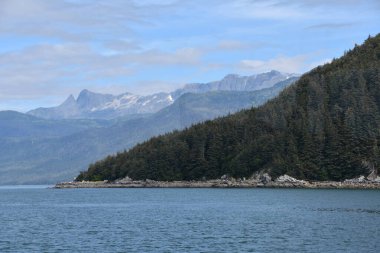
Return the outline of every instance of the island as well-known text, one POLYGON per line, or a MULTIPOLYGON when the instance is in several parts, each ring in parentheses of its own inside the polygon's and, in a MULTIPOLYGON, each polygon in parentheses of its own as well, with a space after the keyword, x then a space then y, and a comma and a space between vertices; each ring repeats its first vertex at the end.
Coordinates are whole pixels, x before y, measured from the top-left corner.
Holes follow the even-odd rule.
POLYGON ((81 181, 63 182, 57 184, 53 187, 57 189, 78 188, 299 188, 322 189, 380 189, 380 177, 371 175, 366 177, 362 176, 354 179, 348 179, 341 182, 333 181, 308 181, 296 179, 285 174, 274 180, 266 173, 262 174, 257 174, 248 179, 244 178, 237 179, 224 174, 220 179, 192 181, 158 181, 146 179, 147 180, 134 180, 128 177, 119 180, 111 181, 106 180, 102 181, 81 181))

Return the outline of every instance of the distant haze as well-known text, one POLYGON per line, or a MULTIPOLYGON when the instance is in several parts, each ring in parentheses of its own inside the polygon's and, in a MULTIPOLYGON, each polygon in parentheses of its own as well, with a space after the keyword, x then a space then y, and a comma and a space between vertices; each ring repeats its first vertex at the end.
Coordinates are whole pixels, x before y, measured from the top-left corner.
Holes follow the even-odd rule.
POLYGON ((116 96, 83 90, 77 98, 71 95, 60 105, 56 107, 35 109, 25 114, 12 111, 0 111, 0 184, 48 184, 70 180, 90 164, 108 155, 128 149, 140 142, 145 141, 154 136, 185 128, 193 124, 225 115, 247 108, 259 106, 275 96, 286 87, 296 81, 298 77, 291 74, 286 74, 275 71, 251 76, 228 75, 220 81, 201 84, 192 84, 176 90, 170 93, 159 93, 148 96, 140 96, 126 93, 116 96))

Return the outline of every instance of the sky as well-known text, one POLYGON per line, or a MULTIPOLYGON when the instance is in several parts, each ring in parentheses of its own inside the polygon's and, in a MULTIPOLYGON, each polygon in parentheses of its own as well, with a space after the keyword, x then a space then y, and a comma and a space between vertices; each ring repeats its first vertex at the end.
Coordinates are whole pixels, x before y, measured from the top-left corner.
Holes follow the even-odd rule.
POLYGON ((178 0, 0 0, 0 110, 15 110, 23 112, 39 107, 57 106, 71 94, 75 96, 83 89, 104 93, 119 94, 126 92, 144 95, 164 91, 173 91, 187 83, 217 81, 229 74, 250 75, 275 70, 290 73, 304 73, 319 65, 339 57, 347 50, 380 32, 380 0, 178 0))

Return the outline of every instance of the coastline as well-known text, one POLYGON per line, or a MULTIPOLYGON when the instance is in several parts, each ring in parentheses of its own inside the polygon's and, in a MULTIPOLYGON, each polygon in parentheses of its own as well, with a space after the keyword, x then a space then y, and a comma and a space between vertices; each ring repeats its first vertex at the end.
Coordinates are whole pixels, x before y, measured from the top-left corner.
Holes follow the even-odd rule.
POLYGON ((146 179, 148 180, 137 180, 125 179, 113 181, 96 181, 66 182, 58 183, 52 188, 59 189, 82 188, 293 188, 316 189, 380 189, 380 181, 376 180, 346 180, 342 182, 330 181, 310 181, 298 180, 290 177, 284 180, 267 181, 251 179, 246 180, 226 179, 220 179, 201 181, 157 181, 146 179))

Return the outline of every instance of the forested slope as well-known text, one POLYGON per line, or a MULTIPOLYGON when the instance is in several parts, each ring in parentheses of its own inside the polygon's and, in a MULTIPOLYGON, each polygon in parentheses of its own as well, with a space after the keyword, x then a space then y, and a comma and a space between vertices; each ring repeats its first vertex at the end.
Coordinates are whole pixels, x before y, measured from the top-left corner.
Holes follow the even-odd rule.
POLYGON ((226 173, 236 177, 248 177, 258 171, 267 171, 274 177, 285 173, 301 179, 322 180, 341 180, 367 173, 367 164, 379 165, 380 117, 380 35, 366 40, 364 44, 346 52, 344 56, 325 65, 314 69, 300 78, 298 82, 286 89, 276 98, 256 109, 246 110, 230 116, 196 125, 183 131, 160 136, 138 145, 126 152, 111 156, 90 166, 88 170, 78 175, 77 180, 111 180, 128 176, 135 179, 174 180, 188 180, 206 178, 217 178, 226 173))

